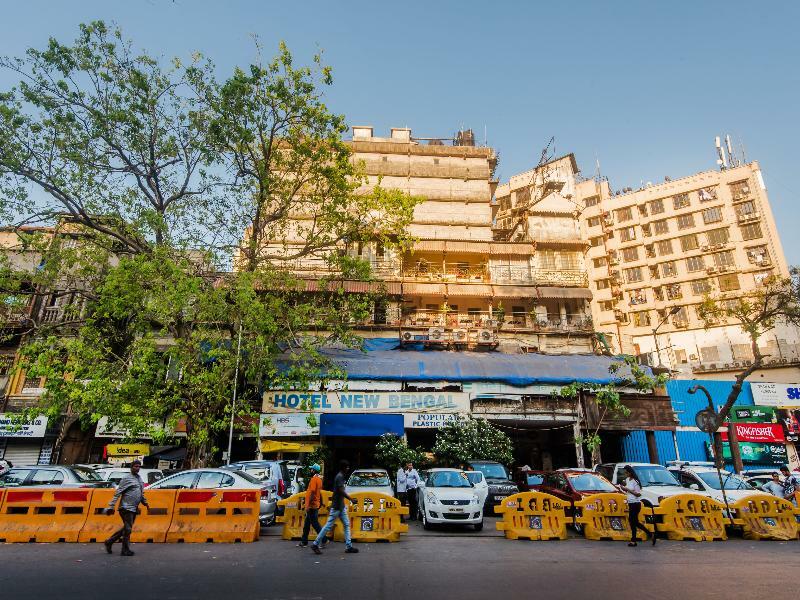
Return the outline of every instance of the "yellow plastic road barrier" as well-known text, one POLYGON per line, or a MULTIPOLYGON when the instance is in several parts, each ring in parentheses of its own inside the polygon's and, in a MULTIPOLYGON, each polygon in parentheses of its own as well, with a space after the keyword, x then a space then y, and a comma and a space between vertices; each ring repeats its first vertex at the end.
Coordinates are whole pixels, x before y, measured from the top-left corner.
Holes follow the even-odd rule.
POLYGON ((726 528, 728 521, 725 517, 725 506, 721 503, 702 495, 688 493, 669 497, 662 500, 659 506, 655 508, 655 514, 661 516, 663 522, 657 523, 657 530, 667 534, 668 539, 675 540, 712 541, 727 539, 726 528))
POLYGON ((0 542, 77 542, 80 531, 86 521, 92 489, 55 488, 30 487, 32 488, 7 489, 0 511, 0 542))
POLYGON ((567 539, 566 525, 569 520, 565 514, 565 503, 557 497, 541 492, 522 492, 510 496, 503 500, 500 505, 494 507, 495 512, 504 517, 496 523, 496 529, 505 532, 506 539, 517 539, 542 540, 567 539))
POLYGON ((240 490, 232 489, 193 489, 177 491, 171 523, 166 535, 166 542, 204 543, 209 542, 256 542, 259 537, 259 521, 260 491, 253 489, 240 490))
MULTIPOLYGON (((393 542, 399 541, 400 535, 408 532, 408 525, 402 522, 401 517, 409 515, 409 509, 401 504, 399 500, 391 496, 376 492, 359 492, 351 495, 355 501, 348 506, 348 515, 351 526, 351 536, 353 541, 360 542, 374 542, 378 541, 393 542)), ((334 540, 344 542, 344 530, 338 520, 334 533, 334 540)))
POLYGON ((731 511, 733 515, 732 523, 742 528, 744 539, 759 540, 792 540, 798 537, 798 525, 794 505, 787 500, 766 494, 755 494, 744 498, 731 505, 731 511))
MULTIPOLYGON (((162 543, 166 541, 166 534, 171 524, 177 490, 151 490, 145 489, 144 493, 150 507, 139 506, 141 511, 135 521, 131 538, 131 542, 139 542, 162 543)), ((86 521, 79 535, 78 542, 102 542, 123 525, 116 511, 110 515, 105 515, 105 510, 114 494, 115 489, 97 489, 93 491, 86 521)))
MULTIPOLYGON (((284 514, 276 517, 276 522, 283 524, 281 538, 287 540, 297 540, 301 539, 306 510, 305 503, 306 492, 300 492, 278 502, 278 506, 283 508, 284 514)), ((333 492, 321 490, 322 505, 319 511, 319 521, 322 526, 328 518, 330 501, 333 492)), ((313 528, 309 531, 311 536, 317 536, 313 528)))
MULTIPOLYGON (((617 493, 594 494, 574 503, 577 515, 574 522, 582 525, 585 538, 591 540, 605 540, 628 541, 632 538, 628 518, 628 508, 625 494, 617 493)), ((645 516, 640 511, 640 520, 645 516)))

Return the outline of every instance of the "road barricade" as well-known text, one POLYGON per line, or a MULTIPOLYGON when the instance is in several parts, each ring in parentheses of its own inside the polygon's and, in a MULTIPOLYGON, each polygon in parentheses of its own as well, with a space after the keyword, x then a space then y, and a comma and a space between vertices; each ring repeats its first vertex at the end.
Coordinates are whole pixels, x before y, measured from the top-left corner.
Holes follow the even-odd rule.
POLYGON ((796 509, 792 503, 787 500, 766 494, 756 494, 744 498, 731 505, 732 519, 733 524, 741 527, 744 539, 759 540, 792 540, 798 537, 798 524, 796 516, 796 509))
POLYGON ((0 510, 0 542, 78 542, 79 533, 87 518, 92 489, 75 488, 55 488, 32 487, 7 489, 0 510))
POLYGON ((721 503, 703 495, 687 493, 669 497, 662 500, 659 506, 654 509, 655 514, 661 517, 661 521, 656 526, 658 531, 667 534, 668 539, 674 540, 714 541, 727 539, 726 528, 728 520, 725 516, 725 506, 721 503))
POLYGON ((494 507, 495 513, 500 514, 503 518, 496 523, 497 530, 504 531, 506 539, 552 540, 567 538, 566 526, 569 520, 565 514, 565 503, 557 497, 541 492, 522 492, 507 497, 498 505, 494 507))
POLYGON ((255 489, 238 490, 234 489, 192 489, 190 490, 177 490, 171 523, 166 534, 166 542, 206 543, 215 542, 254 542, 259 540, 259 528, 260 490, 255 489))
MULTIPOLYGON (((151 490, 145 489, 144 494, 150 508, 139 505, 140 513, 136 518, 131 536, 131 542, 139 542, 162 543, 166 541, 166 535, 171 523, 177 490, 151 490)), ((123 526, 117 511, 110 515, 106 515, 105 511, 115 492, 115 489, 97 489, 93 491, 86 521, 79 535, 78 542, 102 542, 123 526)))
MULTIPOLYGON (((388 495, 376 492, 359 492, 351 495, 355 502, 351 503, 348 507, 348 515, 350 522, 352 540, 358 542, 399 542, 400 535, 408 532, 408 525, 402 522, 401 516, 406 516, 410 513, 408 507, 403 506, 398 499, 388 495)), ((344 542, 344 529, 337 520, 338 527, 334 529, 334 540, 344 542)))
POLYGON ((582 525, 584 537, 590 540, 605 540, 628 541, 632 538, 628 518, 628 508, 625 494, 617 493, 600 493, 594 494, 574 503, 577 514, 575 518, 576 523, 582 525))
MULTIPOLYGON (((306 506, 305 500, 306 492, 300 492, 282 500, 278 501, 278 506, 283 508, 283 515, 276 516, 276 522, 283 524, 281 538, 287 540, 297 540, 301 539, 305 516, 306 506)), ((323 490, 321 492, 322 505, 319 511, 319 521, 321 526, 324 525, 329 513, 329 509, 332 492, 323 490)), ((317 536, 312 527, 310 531, 310 536, 317 536)))

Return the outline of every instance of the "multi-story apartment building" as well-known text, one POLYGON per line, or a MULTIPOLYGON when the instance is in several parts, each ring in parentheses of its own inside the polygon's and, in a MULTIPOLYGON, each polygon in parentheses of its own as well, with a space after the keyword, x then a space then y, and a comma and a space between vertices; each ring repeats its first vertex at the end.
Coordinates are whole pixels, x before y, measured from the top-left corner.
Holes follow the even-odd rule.
MULTIPOLYGON (((613 193, 606 179, 589 179, 576 184, 576 198, 581 206, 580 221, 583 234, 588 241, 587 264, 593 297, 592 310, 597 329, 613 339, 616 351, 646 355, 652 365, 664 365, 680 373, 679 377, 738 370, 753 359, 747 336, 734 324, 706 329, 696 310, 706 294, 739 296, 756 289, 768 276, 788 276, 788 270, 758 162, 717 170, 707 171, 634 190, 628 189, 613 193)), ((797 328, 780 325, 760 340, 771 367, 796 362, 800 356, 797 328)))

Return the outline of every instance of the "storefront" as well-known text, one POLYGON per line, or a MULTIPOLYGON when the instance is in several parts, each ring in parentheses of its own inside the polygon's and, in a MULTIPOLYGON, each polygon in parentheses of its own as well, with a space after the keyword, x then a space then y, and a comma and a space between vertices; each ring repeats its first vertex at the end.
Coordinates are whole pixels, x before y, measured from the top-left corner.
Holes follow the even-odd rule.
POLYGON ((0 414, 0 458, 10 461, 13 465, 25 465, 50 464, 53 446, 53 440, 46 437, 48 420, 46 416, 41 416, 28 423, 18 423, 12 414, 0 414))

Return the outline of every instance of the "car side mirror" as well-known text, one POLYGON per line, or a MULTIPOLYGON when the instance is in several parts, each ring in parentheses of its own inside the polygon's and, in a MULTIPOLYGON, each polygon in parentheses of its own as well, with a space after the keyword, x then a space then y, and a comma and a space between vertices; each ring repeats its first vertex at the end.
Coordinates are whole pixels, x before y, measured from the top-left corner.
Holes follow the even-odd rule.
POLYGON ((687 487, 692 490, 699 491, 700 489, 699 485, 694 483, 691 484, 687 487))

